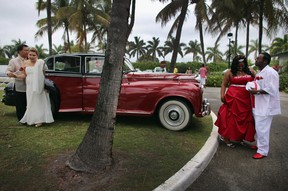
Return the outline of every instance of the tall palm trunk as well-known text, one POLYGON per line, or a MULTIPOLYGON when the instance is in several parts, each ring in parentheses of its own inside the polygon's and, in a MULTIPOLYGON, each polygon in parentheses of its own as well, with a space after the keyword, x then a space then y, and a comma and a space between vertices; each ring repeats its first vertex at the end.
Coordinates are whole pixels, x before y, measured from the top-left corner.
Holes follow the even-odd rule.
POLYGON ((109 169, 113 163, 112 151, 114 130, 116 119, 116 111, 118 103, 118 98, 121 88, 123 61, 128 35, 128 23, 131 0, 117 0, 112 3, 111 22, 108 31, 108 42, 106 52, 105 59, 96 106, 91 122, 85 136, 74 155, 67 161, 68 166, 74 170, 94 173, 102 170, 109 169))
POLYGON ((175 41, 174 45, 173 50, 171 61, 170 68, 170 72, 173 72, 177 59, 178 52, 180 41, 182 30, 183 25, 187 11, 188 7, 189 0, 183 0, 183 4, 179 18, 179 22, 177 28, 175 41))
POLYGON ((200 40, 201 48, 201 52, 204 65, 206 66, 205 50, 204 43, 203 32, 203 28, 201 20, 198 24, 199 30, 200 40))
POLYGON ((259 11, 259 35, 258 40, 259 38, 258 43, 258 52, 261 53, 262 46, 262 42, 263 28, 263 22, 264 6, 264 1, 266 0, 260 0, 259 11))
MULTIPOLYGON (((67 45, 68 47, 67 48, 70 54, 71 52, 71 46, 70 37, 69 33, 68 22, 65 22, 65 29, 67 40, 67 45)), ((66 49, 65 47, 65 51, 66 53, 66 49)))
POLYGON ((248 56, 249 52, 249 44, 250 38, 249 40, 250 26, 250 20, 247 20, 246 33, 246 47, 245 54, 248 59, 249 54, 248 56))
POLYGON ((49 54, 50 55, 52 55, 52 27, 51 12, 51 0, 47 0, 47 10, 46 8, 47 14, 47 22, 48 38, 49 54))
POLYGON ((238 41, 238 37, 239 25, 237 24, 235 28, 235 33, 234 46, 233 45, 234 49, 232 58, 234 58, 234 57, 237 53, 238 41))

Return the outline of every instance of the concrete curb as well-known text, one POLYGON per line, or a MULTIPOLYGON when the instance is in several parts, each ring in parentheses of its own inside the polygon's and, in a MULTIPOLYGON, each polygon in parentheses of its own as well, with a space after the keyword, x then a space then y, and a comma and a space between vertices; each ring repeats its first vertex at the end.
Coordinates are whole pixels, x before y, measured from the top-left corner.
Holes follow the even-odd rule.
POLYGON ((215 153, 217 150, 219 144, 218 139, 218 127, 214 125, 214 123, 217 118, 216 116, 212 111, 211 114, 213 122, 213 127, 210 136, 207 140, 204 145, 198 153, 189 161, 176 173, 171 177, 159 186, 153 190, 156 191, 180 191, 185 190, 197 179, 207 166, 213 157, 215 153))

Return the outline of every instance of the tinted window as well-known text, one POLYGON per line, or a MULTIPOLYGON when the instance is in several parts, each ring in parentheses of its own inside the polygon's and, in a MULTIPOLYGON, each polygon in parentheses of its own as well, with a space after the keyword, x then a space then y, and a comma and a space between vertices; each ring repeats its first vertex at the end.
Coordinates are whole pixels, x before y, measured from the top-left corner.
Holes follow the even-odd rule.
POLYGON ((80 73, 80 62, 81 64, 80 59, 81 61, 80 57, 70 56, 58 56, 60 57, 55 57, 55 71, 71 72, 80 73))
POLYGON ((45 61, 48 68, 48 70, 53 71, 67 72, 80 73, 81 71, 81 58, 76 56, 57 56, 46 59, 45 61))
POLYGON ((45 61, 48 68, 48 70, 54 70, 54 63, 53 65, 54 61, 53 63, 54 59, 53 57, 51 58, 49 58, 46 60, 45 61))

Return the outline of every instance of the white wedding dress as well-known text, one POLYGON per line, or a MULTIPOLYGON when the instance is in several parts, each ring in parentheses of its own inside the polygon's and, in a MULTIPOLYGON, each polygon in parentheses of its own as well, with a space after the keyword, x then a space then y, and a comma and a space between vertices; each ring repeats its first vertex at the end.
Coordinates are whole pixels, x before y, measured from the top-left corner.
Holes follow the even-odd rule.
POLYGON ((20 121, 22 123, 26 123, 29 125, 31 125, 43 123, 50 123, 54 122, 53 116, 51 110, 51 106, 50 101, 49 94, 44 88, 44 77, 43 70, 44 62, 40 60, 36 62, 35 66, 29 66, 25 68, 26 74, 26 88, 27 106, 26 111, 23 117, 20 121))

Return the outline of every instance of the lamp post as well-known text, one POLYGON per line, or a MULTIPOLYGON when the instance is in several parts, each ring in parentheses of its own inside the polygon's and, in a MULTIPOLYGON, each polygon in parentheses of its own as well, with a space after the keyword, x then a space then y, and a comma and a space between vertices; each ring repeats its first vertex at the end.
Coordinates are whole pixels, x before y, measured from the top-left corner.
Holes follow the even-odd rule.
POLYGON ((227 36, 229 40, 229 47, 228 60, 228 68, 230 68, 230 64, 231 50, 231 40, 233 36, 233 33, 228 33, 227 36))

